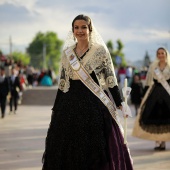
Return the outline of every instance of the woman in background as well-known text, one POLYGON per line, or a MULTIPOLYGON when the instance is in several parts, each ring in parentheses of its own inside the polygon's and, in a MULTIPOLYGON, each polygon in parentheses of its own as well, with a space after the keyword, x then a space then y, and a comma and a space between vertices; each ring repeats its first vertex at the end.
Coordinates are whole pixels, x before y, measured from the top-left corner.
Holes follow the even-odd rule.
POLYGON ((137 118, 135 124, 132 135, 134 136, 145 139, 156 141, 155 144, 155 150, 166 150, 165 141, 170 141, 170 56, 168 52, 165 48, 159 47, 156 53, 156 59, 153 63, 149 68, 146 79, 146 83, 145 90, 146 92, 141 104, 139 113, 137 118))

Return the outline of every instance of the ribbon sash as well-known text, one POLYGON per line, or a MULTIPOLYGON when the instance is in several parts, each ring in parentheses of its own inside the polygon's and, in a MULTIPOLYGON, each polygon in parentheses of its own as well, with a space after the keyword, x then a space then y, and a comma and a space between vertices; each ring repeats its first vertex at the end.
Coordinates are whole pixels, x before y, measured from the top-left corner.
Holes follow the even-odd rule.
POLYGON ((91 77, 89 74, 81 64, 78 59, 73 50, 74 49, 68 48, 65 52, 71 66, 75 73, 86 87, 96 96, 99 98, 108 109, 110 113, 120 128, 123 134, 123 128, 122 130, 121 124, 120 124, 115 111, 116 111, 116 109, 114 105, 110 99, 105 93, 95 82, 91 77))
POLYGON ((163 75, 159 69, 158 68, 154 70, 155 73, 159 81, 164 88, 167 92, 170 96, 170 86, 166 80, 165 79, 163 75))

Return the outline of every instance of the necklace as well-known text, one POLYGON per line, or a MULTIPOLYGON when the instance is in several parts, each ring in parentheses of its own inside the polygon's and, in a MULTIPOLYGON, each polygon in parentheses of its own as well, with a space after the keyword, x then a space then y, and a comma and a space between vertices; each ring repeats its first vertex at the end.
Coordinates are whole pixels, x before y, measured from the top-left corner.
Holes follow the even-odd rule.
POLYGON ((159 69, 163 72, 167 64, 166 63, 161 65, 159 62, 159 69))
POLYGON ((84 54, 83 51, 88 47, 87 45, 85 48, 81 49, 78 46, 76 46, 77 48, 76 48, 76 52, 80 58, 84 54), (79 49, 77 50, 77 49, 79 49), (79 50, 79 52, 78 51, 79 50))

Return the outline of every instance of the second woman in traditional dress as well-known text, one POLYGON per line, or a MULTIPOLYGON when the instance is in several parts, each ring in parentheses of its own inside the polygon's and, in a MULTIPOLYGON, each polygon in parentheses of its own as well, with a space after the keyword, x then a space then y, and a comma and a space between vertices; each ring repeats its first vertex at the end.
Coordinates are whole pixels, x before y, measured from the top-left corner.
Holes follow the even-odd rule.
POLYGON ((137 117, 133 131, 133 136, 134 136, 145 139, 155 141, 155 150, 165 150, 166 148, 165 143, 166 141, 170 141, 170 58, 169 54, 167 50, 161 47, 157 50, 156 55, 156 59, 150 67, 147 74, 145 90, 146 92, 141 104, 139 111, 138 117, 137 117))

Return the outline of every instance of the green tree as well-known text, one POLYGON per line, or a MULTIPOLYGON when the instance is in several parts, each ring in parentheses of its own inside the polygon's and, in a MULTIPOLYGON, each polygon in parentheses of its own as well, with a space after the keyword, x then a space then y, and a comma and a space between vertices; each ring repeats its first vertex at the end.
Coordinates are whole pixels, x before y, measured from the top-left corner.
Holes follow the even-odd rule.
POLYGON ((126 66, 126 63, 123 51, 124 46, 121 40, 119 38, 116 42, 117 48, 115 49, 113 44, 111 40, 109 40, 106 44, 111 55, 112 60, 114 65, 117 66, 116 60, 116 56, 122 57, 121 58, 122 62, 121 65, 126 66))
POLYGON ((31 58, 31 65, 32 65, 37 68, 41 68, 45 67, 45 68, 49 67, 53 67, 54 70, 57 71, 59 66, 59 62, 61 53, 61 49, 63 42, 63 41, 59 39, 56 33, 52 32, 48 32, 44 33, 38 32, 31 43, 30 42, 28 49, 27 47, 27 52, 28 52, 31 58))
POLYGON ((115 54, 114 48, 113 44, 111 40, 109 40, 106 44, 109 51, 114 65, 116 65, 115 58, 116 55, 115 54))
POLYGON ((16 61, 21 61, 24 65, 28 65, 30 62, 30 56, 28 54, 17 51, 14 51, 12 54, 12 56, 15 62, 16 61))
POLYGON ((118 51, 122 51, 124 46, 120 39, 118 39, 117 42, 117 49, 118 51))

